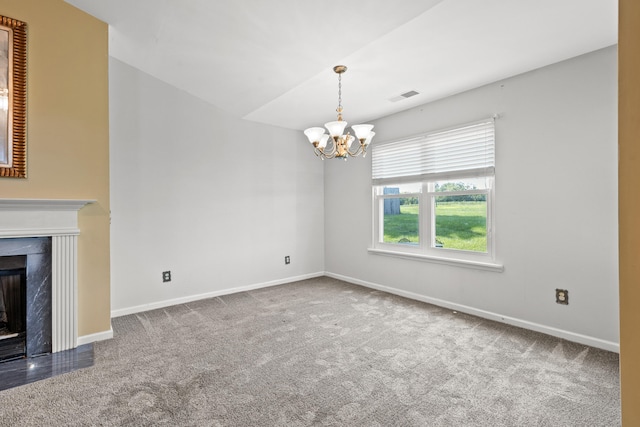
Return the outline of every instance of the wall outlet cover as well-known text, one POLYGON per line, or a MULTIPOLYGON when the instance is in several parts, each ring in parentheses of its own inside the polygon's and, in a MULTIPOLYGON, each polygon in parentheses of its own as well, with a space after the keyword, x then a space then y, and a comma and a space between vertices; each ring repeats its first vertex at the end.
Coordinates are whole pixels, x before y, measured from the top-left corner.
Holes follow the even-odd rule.
POLYGON ((556 289, 556 303, 564 305, 568 305, 569 301, 568 290, 560 289, 556 289))

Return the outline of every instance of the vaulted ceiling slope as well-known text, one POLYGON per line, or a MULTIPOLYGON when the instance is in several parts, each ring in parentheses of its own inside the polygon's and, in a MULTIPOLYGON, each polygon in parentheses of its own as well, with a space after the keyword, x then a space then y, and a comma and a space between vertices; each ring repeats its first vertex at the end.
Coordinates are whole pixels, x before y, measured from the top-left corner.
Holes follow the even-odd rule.
POLYGON ((111 56, 235 115, 250 120, 293 129, 300 129, 334 120, 337 101, 337 77, 331 69, 336 64, 348 65, 348 71, 343 77, 343 102, 346 120, 352 123, 368 121, 617 43, 617 0, 377 0, 92 0, 65 0, 71 4, 108 23, 111 56), (419 92, 417 96, 397 101, 399 95, 412 90, 419 92))

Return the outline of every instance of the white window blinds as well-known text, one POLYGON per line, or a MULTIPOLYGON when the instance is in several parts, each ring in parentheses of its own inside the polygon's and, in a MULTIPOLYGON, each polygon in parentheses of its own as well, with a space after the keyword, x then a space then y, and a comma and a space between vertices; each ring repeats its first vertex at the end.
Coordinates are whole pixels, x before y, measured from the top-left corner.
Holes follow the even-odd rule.
POLYGON ((452 129, 430 133, 373 147, 372 152, 372 169, 373 185, 380 185, 388 183, 410 182, 440 179, 446 179, 450 177, 467 177, 493 175, 495 165, 495 140, 494 119, 466 125, 452 129))

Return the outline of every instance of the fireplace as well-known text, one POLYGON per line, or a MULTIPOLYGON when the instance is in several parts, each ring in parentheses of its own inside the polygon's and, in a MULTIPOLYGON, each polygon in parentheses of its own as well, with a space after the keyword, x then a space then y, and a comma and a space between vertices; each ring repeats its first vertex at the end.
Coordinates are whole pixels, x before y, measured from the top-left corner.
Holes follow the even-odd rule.
POLYGON ((52 334, 51 309, 52 290, 51 281, 51 238, 44 237, 0 239, 0 360, 7 360, 19 357, 30 357, 51 352, 52 334))
POLYGON ((77 347, 77 239, 79 234, 77 212, 91 200, 12 199, 0 199, 0 361, 20 357, 29 357, 71 349, 77 347))

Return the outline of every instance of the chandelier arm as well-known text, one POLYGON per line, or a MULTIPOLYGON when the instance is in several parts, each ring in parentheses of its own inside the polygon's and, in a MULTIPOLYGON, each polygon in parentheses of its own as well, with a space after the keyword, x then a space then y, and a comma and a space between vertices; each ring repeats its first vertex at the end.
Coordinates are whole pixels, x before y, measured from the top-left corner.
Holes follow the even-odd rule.
POLYGON ((327 154, 328 155, 334 155, 336 152, 337 145, 333 137, 329 137, 327 144, 323 150, 323 152, 327 154))
POLYGON ((352 152, 348 149, 347 148, 347 153, 352 157, 357 157, 362 151, 362 153, 366 153, 366 146, 363 144, 365 143, 360 142, 360 144, 354 152, 352 152))
POLYGON ((327 153, 323 152, 323 158, 328 159, 333 159, 335 156, 335 152, 336 151, 327 153))
POLYGON ((332 149, 328 150, 321 148, 314 148, 314 153, 318 156, 324 159, 330 159, 334 158, 336 153, 335 146, 333 144, 332 149))

